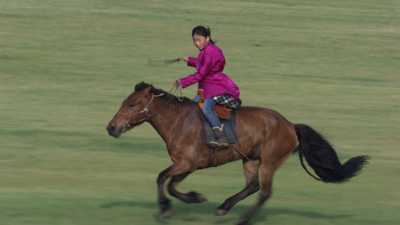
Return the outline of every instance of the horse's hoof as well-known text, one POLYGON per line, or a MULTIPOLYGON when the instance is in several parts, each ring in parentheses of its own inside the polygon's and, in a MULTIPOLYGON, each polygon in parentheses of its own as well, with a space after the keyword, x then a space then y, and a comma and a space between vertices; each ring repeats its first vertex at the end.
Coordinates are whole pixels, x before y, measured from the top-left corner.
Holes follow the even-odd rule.
POLYGON ((162 211, 161 210, 159 215, 160 219, 166 219, 171 217, 173 213, 173 212, 172 208, 167 209, 162 211))
POLYGON ((190 196, 190 200, 189 203, 200 203, 208 201, 206 200, 208 199, 201 194, 196 192, 189 192, 188 195, 190 196))
POLYGON ((250 224, 248 220, 242 220, 244 221, 240 221, 235 225, 249 225, 250 224))
POLYGON ((217 209, 217 211, 215 213, 216 216, 223 216, 227 214, 228 212, 228 210, 222 209, 217 209))
POLYGON ((200 197, 199 197, 195 203, 201 203, 209 201, 206 199, 208 198, 206 198, 202 196, 200 197))
POLYGON ((170 217, 172 213, 172 208, 170 200, 166 199, 159 201, 160 212, 159 215, 161 219, 170 217))
POLYGON ((202 203, 208 201, 208 199, 204 196, 200 194, 199 194, 197 198, 197 203, 202 203))
POLYGON ((235 225, 249 225, 250 224, 249 219, 240 219, 238 223, 235 225))

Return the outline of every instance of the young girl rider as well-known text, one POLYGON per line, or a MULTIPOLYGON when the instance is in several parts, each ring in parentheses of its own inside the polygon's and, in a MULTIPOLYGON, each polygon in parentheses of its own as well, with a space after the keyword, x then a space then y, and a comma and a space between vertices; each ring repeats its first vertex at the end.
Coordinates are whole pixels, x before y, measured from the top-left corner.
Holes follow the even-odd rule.
MULTIPOLYGON (((196 71, 195 73, 176 80, 175 84, 177 88, 185 88, 193 84, 198 83, 198 88, 203 89, 204 99, 205 97, 204 107, 202 110, 206 118, 211 125, 216 136, 216 141, 209 143, 207 143, 213 147, 227 147, 229 144, 226 138, 220 121, 214 109, 216 104, 223 104, 231 108, 236 109, 240 107, 240 90, 233 80, 227 75, 223 73, 223 71, 225 64, 225 58, 222 50, 217 46, 211 38, 210 29, 203 26, 197 26, 193 28, 192 33, 193 44, 200 50, 197 58, 191 57, 179 58, 186 62, 188 66, 195 67, 196 71)), ((195 101, 199 101, 199 96, 196 96, 195 101)))

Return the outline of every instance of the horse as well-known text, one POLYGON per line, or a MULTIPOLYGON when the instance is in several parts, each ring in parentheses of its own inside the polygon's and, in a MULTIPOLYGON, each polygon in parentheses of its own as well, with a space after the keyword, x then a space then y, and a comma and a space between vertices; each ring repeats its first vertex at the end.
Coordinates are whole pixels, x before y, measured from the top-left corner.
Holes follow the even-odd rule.
POLYGON ((154 128, 164 141, 172 164, 160 172, 156 180, 158 193, 158 203, 161 216, 170 214, 171 203, 165 192, 165 186, 170 195, 186 203, 200 203, 207 200, 202 194, 193 191, 185 193, 177 190, 176 185, 197 170, 215 167, 241 159, 245 178, 245 186, 242 190, 228 198, 217 208, 216 215, 221 216, 226 215, 233 206, 250 195, 259 192, 256 202, 240 218, 237 224, 241 225, 248 224, 271 195, 272 191, 272 181, 275 172, 293 152, 298 152, 302 167, 314 178, 323 182, 332 183, 344 182, 357 175, 368 160, 368 155, 355 156, 343 164, 339 160, 337 154, 331 144, 320 134, 310 126, 303 124, 293 124, 280 114, 272 109, 259 107, 243 106, 235 112, 235 129, 238 139, 238 143, 231 145, 227 148, 218 150, 212 149, 206 143, 202 113, 197 104, 187 97, 176 96, 145 82, 136 84, 133 92, 125 99, 117 112, 107 126, 108 134, 115 138, 146 121, 154 128), (315 174, 308 170, 305 165, 304 158, 315 174))

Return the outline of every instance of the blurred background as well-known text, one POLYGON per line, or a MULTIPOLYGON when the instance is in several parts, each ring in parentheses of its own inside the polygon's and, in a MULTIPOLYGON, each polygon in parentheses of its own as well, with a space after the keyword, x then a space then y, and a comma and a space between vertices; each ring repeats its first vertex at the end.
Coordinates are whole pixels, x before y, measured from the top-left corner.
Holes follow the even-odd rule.
MULTIPOLYGON (((225 217, 214 217, 214 210, 224 199, 242 189, 244 182, 240 161, 220 167, 196 172, 178 187, 183 191, 195 190, 204 194, 210 201, 199 205, 189 205, 173 200, 174 215, 164 222, 157 219, 156 188, 155 181, 158 173, 171 163, 161 139, 148 124, 136 128, 119 139, 113 139, 107 135, 105 127, 125 97, 132 92, 136 82, 145 81, 167 90, 174 80, 193 71, 182 63, 166 66, 156 62, 172 58, 198 54, 191 41, 191 28, 200 24, 210 26, 213 38, 224 51, 227 61, 225 72, 235 79, 241 88, 243 104, 267 107, 277 110, 294 123, 307 123, 323 133, 336 147, 342 161, 356 155, 367 154, 371 156, 371 162, 360 175, 347 183, 339 185, 319 183, 308 176, 300 166, 297 155, 293 155, 278 171, 274 181, 274 195, 255 219, 255 224, 336 224, 398 224, 400 204, 400 155, 399 151, 400 105, 400 2, 396 0, 333 1, 323 0, 235 0, 229 1, 138 0, 0 0, 0 225, 30 225, 175 224, 179 225, 232 224, 255 199, 255 195, 240 203, 225 217)), ((191 97, 195 95, 195 87, 184 89, 184 95, 191 97)))

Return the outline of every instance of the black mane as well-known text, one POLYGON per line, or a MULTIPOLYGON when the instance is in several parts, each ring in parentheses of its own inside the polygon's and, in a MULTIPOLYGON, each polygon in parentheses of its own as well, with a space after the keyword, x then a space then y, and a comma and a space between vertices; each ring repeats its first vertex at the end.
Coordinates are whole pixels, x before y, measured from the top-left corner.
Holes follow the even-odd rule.
POLYGON ((163 96, 161 96, 161 98, 169 103, 182 104, 191 104, 196 103, 187 97, 181 97, 175 96, 175 95, 161 89, 156 88, 152 85, 142 81, 142 82, 136 84, 134 90, 135 92, 139 92, 149 87, 151 88, 151 93, 158 95, 163 94, 163 96))

